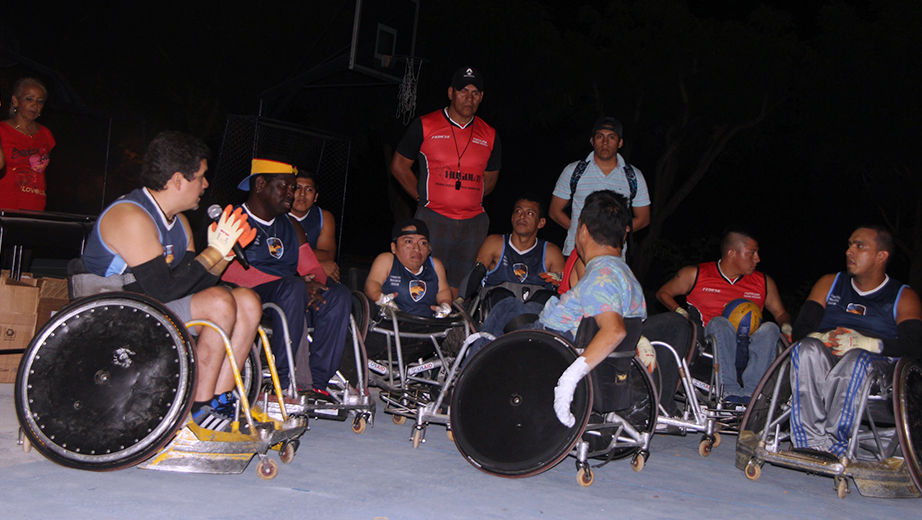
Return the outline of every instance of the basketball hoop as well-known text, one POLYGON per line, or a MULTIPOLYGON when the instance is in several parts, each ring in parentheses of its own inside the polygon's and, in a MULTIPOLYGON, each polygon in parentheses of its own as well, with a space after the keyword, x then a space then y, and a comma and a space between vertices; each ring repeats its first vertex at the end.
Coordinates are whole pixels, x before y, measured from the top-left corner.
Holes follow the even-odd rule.
POLYGON ((397 118, 402 118, 404 125, 408 125, 411 120, 413 119, 416 107, 417 89, 418 76, 422 65, 422 60, 421 58, 416 66, 416 59, 408 56, 399 58, 405 60, 405 73, 398 89, 398 105, 396 115, 397 118), (414 64, 416 67, 414 71, 414 64))

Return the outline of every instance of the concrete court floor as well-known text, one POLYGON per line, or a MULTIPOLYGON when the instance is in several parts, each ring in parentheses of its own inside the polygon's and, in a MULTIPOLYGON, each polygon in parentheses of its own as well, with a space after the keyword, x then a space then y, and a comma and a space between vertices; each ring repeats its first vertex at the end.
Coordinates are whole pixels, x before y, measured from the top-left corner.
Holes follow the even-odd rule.
POLYGON ((760 481, 751 483, 733 464, 735 437, 728 435, 706 460, 697 454, 698 436, 656 436, 650 459, 642 472, 635 473, 625 459, 595 470, 595 484, 585 489, 576 483, 573 459, 569 458, 542 475, 521 479, 503 479, 479 471, 463 459, 440 425, 429 425, 426 442, 415 451, 408 439, 412 431, 410 424, 396 426, 380 404, 375 424, 360 436, 351 432, 350 423, 312 420, 293 463, 280 466, 280 473, 272 482, 258 479, 254 462, 240 475, 197 475, 133 469, 99 473, 68 469, 48 461, 35 451, 25 454, 16 443, 18 428, 11 384, 0 384, 0 519, 164 519, 307 518, 377 520, 447 519, 668 518, 773 518, 922 518, 922 500, 888 500, 863 498, 852 485, 852 492, 844 501, 836 497, 831 479, 765 465, 760 481))

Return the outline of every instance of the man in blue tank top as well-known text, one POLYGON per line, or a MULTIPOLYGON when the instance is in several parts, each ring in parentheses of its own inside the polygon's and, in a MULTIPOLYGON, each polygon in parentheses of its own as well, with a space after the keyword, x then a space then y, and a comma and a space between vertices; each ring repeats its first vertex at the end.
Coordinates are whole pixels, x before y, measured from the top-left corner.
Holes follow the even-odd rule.
POLYGON ((445 269, 441 261, 430 256, 429 231, 425 222, 417 219, 406 219, 396 223, 392 231, 391 252, 379 254, 373 263, 366 281, 364 291, 368 297, 380 306, 389 306, 395 309, 420 316, 446 317, 451 311, 451 290, 448 284, 445 269))
MULTIPOLYGON (((251 174, 238 185, 239 189, 249 192, 249 197, 242 207, 258 234, 245 252, 251 268, 247 271, 235 264, 224 275, 224 280, 251 288, 259 294, 263 302, 274 303, 283 309, 292 343, 292 353, 297 370, 295 383, 301 393, 311 399, 330 400, 327 384, 341 363, 351 307, 351 295, 347 288, 328 278, 307 241, 303 228, 288 214, 292 206, 297 168, 288 163, 264 159, 252 159, 251 174), (314 328, 309 349, 299 348, 302 340, 306 338, 305 325, 314 328)), ((282 384, 288 386, 290 379, 290 365, 282 334, 274 334, 272 346, 282 384)), ((273 330, 282 331, 281 318, 273 311, 273 330)))
POLYGON ((308 242, 315 255, 320 262, 327 276, 337 282, 341 279, 339 267, 335 261, 336 251, 336 224, 332 213, 316 205, 319 193, 314 174, 306 171, 299 171, 297 175, 294 197, 290 213, 300 224, 304 230, 308 242))
POLYGON ((913 290, 888 276, 885 269, 893 251, 893 238, 886 229, 876 226, 865 226, 857 229, 849 239, 846 254, 846 271, 825 275, 814 286, 793 327, 793 338, 801 341, 792 348, 791 382, 793 395, 791 421, 793 443, 796 449, 831 453, 839 457, 845 455, 850 433, 853 429, 860 397, 857 392, 873 368, 887 374, 892 372, 895 358, 905 355, 918 356, 922 349, 922 308, 919 297, 913 290))
MULTIPOLYGON (((214 321, 228 333, 239 367, 244 363, 253 343, 261 314, 260 299, 252 290, 241 288, 231 290, 215 284, 234 256, 232 249, 235 241, 245 245, 254 238, 245 218, 227 211, 209 230, 207 247, 197 257, 189 222, 182 212, 196 208, 208 183, 204 176, 209 155, 208 147, 197 138, 177 132, 163 132, 152 140, 145 155, 140 180, 143 187, 117 200, 100 215, 88 240, 82 259, 88 272, 104 277, 131 273, 137 281, 125 286, 126 290, 144 293, 163 302, 183 323, 196 318, 214 321)), ((199 327, 192 330, 200 335, 195 343, 196 375, 191 418, 201 427, 221 431, 231 431, 233 418, 227 416, 227 405, 231 401, 234 382, 231 371, 225 368, 225 344, 214 330, 199 327)))

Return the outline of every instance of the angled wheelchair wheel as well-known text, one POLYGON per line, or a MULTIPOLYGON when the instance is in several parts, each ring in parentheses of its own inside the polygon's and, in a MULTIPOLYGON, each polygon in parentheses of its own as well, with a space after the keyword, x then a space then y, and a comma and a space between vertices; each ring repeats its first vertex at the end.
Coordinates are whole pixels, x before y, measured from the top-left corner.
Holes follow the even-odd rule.
MULTIPOLYGON (((658 395, 657 384, 639 359, 632 357, 629 378, 630 404, 628 408, 620 410, 613 410, 639 432, 644 433, 652 433, 655 427, 658 405, 658 395)), ((598 456, 597 458, 616 460, 630 456, 642 450, 638 446, 629 447, 620 447, 616 446, 609 452, 598 456)))
POLYGON ((244 388, 248 398, 248 402, 252 404, 258 402, 258 397, 262 384, 262 364, 261 357, 262 349, 259 342, 259 337, 256 342, 249 352, 246 360, 240 370, 244 388))
POLYGON ((576 419, 576 425, 569 429, 558 421, 553 408, 555 386, 560 375, 578 356, 568 342, 548 332, 533 330, 520 330, 501 337, 488 344, 470 360, 455 384, 450 410, 452 431, 458 449, 469 462, 480 470, 494 475, 513 478, 530 476, 546 471, 563 459, 577 442, 589 418, 592 399, 590 376, 584 377, 577 386, 571 409, 576 419))
POLYGON ((922 492, 922 443, 922 368, 918 361, 904 357, 899 360, 894 371, 894 382, 893 403, 896 419, 896 429, 903 455, 913 481, 918 489, 922 492))
POLYGON ((790 379, 790 356, 792 347, 788 347, 782 354, 778 356, 763 376, 756 388, 740 424, 740 431, 749 430, 759 434, 765 428, 770 413, 775 420, 788 407, 792 394, 790 379), (773 396, 777 388, 777 397, 773 396))
POLYGON ((130 293, 107 293, 75 301, 56 314, 35 336, 24 354, 15 385, 15 402, 18 419, 32 445, 47 458, 63 466, 94 471, 113 470, 131 466, 151 457, 174 436, 184 423, 190 408, 195 377, 192 343, 185 326, 162 304, 146 296, 130 293))

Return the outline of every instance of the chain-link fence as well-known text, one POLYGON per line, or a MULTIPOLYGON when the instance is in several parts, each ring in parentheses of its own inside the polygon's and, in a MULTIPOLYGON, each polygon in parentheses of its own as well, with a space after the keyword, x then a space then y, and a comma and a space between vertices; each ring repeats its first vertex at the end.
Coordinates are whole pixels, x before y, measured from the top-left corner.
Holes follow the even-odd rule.
POLYGON ((243 203, 246 199, 246 192, 237 189, 238 183, 250 174, 251 159, 267 155, 277 156, 295 165, 301 170, 314 172, 319 194, 318 205, 332 213, 337 221, 337 244, 342 244, 343 220, 350 151, 350 141, 343 137, 309 129, 290 123, 251 116, 228 116, 217 165, 217 170, 211 183, 210 198, 202 207, 215 203, 223 205, 243 203))

